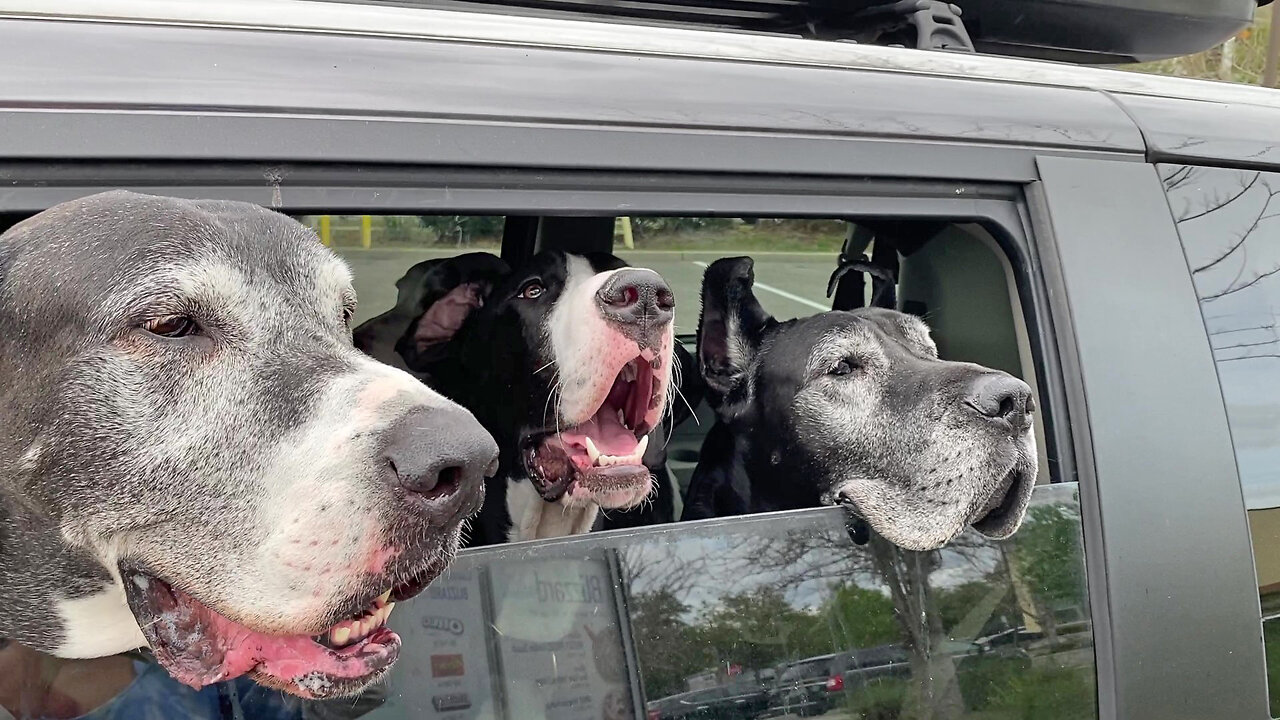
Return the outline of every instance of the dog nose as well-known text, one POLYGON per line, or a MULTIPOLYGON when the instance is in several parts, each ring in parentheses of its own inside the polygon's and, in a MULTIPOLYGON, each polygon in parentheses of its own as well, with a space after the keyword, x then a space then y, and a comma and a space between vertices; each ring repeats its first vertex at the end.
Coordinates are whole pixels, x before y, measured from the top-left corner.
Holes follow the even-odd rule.
POLYGON ((390 429, 384 453, 390 476, 397 485, 409 492, 429 499, 445 497, 459 492, 474 493, 479 491, 485 479, 497 472, 498 448, 493 438, 470 413, 458 406, 426 409, 409 414, 390 429))
POLYGON ((641 326, 647 329, 663 327, 673 321, 675 301, 671 288, 657 272, 643 268, 624 268, 616 272, 605 282, 596 295, 597 304, 606 317, 622 324, 641 326))
POLYGON ((1020 379, 1003 373, 989 373, 981 376, 971 385, 965 402, 983 416, 993 420, 1005 420, 1015 429, 1023 429, 1029 426, 1035 407, 1030 387, 1020 379))

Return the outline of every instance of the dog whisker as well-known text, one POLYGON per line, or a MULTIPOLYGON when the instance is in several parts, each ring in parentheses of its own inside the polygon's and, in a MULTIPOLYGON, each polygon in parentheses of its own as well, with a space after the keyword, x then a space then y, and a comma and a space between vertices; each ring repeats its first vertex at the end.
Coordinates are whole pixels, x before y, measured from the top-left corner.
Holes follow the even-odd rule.
POLYGON ((546 400, 544 403, 544 408, 542 418, 544 426, 547 420, 547 413, 550 407, 551 402, 555 394, 555 390, 558 385, 557 375, 553 377, 553 386, 551 392, 549 392, 546 400))
POLYGON ((689 410, 692 418, 696 424, 700 426, 700 422, 692 406, 678 388, 675 388, 675 394, 685 405, 689 410))

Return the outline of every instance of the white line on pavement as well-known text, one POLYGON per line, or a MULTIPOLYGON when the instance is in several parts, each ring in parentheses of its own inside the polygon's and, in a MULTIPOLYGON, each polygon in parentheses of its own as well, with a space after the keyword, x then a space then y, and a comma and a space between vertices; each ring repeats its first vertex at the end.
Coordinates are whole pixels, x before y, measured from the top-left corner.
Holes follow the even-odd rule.
MULTIPOLYGON (((810 300, 760 282, 756 281, 754 287, 774 293, 789 300, 823 311, 829 310, 832 308, 810 300)), ((709 264, 699 261, 690 261, 695 265, 705 269, 709 264)))

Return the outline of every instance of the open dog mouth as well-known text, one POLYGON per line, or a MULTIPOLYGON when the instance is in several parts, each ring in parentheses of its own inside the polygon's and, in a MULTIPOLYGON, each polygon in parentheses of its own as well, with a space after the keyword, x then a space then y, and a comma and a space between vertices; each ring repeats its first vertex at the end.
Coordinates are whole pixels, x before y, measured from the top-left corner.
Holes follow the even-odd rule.
POLYGON ((627 508, 639 503, 648 495, 651 481, 649 471, 643 464, 655 411, 661 412, 664 399, 659 374, 662 369, 662 357, 647 351, 628 361, 621 367, 593 415, 586 421, 575 426, 532 436, 525 442, 524 461, 530 477, 544 500, 554 501, 567 497, 573 500, 590 500, 606 508, 627 508))
POLYGON ((437 573, 427 572, 367 600, 352 600, 360 608, 319 634, 279 635, 258 631, 225 617, 187 593, 151 575, 139 572, 123 573, 128 602, 158 662, 178 681, 196 689, 249 673, 258 683, 306 698, 318 699, 352 694, 381 677, 398 658, 402 639, 385 625, 397 601, 417 595, 437 573))

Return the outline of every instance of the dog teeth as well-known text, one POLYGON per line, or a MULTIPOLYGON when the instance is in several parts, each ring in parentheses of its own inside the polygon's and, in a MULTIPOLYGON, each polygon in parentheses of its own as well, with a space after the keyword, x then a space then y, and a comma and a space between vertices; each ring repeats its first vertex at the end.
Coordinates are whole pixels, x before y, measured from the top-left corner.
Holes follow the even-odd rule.
POLYGON ((586 439, 587 451, 593 465, 597 467, 608 467, 618 465, 640 464, 648 443, 648 436, 644 436, 631 454, 625 455, 609 455, 600 453, 593 442, 589 437, 586 439))
POLYGON ((342 622, 331 628, 327 635, 328 645, 335 649, 344 647, 361 641, 377 629, 385 625, 396 603, 389 601, 391 590, 387 592, 375 599, 375 607, 362 617, 342 622))
POLYGON ((351 629, 348 627, 336 627, 330 631, 329 641, 333 647, 342 647, 348 643, 351 635, 351 629))

